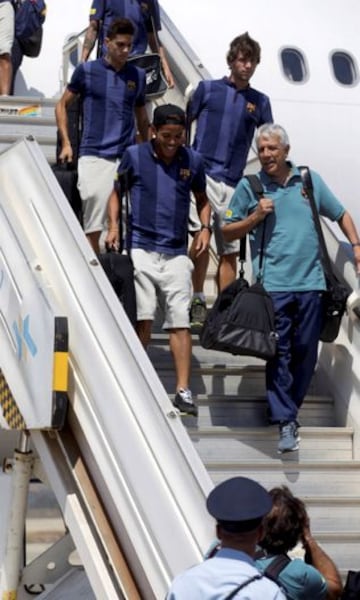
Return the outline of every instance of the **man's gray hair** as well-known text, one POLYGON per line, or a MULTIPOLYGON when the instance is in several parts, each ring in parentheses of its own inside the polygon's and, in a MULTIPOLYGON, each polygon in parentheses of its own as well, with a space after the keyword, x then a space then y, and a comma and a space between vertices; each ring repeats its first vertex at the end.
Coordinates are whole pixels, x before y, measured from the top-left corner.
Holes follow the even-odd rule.
POLYGON ((288 135, 284 128, 278 124, 270 123, 265 123, 257 130, 256 135, 256 143, 258 146, 258 141, 261 136, 265 137, 269 137, 273 135, 277 135, 279 137, 281 145, 285 147, 290 145, 288 135))

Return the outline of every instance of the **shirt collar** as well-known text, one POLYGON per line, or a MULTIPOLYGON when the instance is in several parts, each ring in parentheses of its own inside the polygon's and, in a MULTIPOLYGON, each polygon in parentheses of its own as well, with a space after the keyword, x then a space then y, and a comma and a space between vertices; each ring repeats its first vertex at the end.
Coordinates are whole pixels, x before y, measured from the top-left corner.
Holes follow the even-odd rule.
POLYGON ((248 563, 250 565, 255 566, 255 562, 253 558, 245 552, 226 547, 224 548, 220 548, 218 552, 216 553, 215 558, 227 558, 237 560, 248 563))
POLYGON ((159 161, 169 165, 173 164, 178 161, 182 161, 184 157, 185 152, 185 148, 182 146, 179 148, 177 153, 174 158, 170 163, 166 163, 157 155, 155 147, 154 140, 151 140, 148 142, 149 146, 149 150, 153 158, 159 161))
MULTIPOLYGON (((261 180, 266 187, 272 186, 279 187, 279 183, 278 185, 263 169, 259 172, 259 176, 261 180)), ((289 178, 288 179, 286 185, 288 185, 294 178, 299 179, 297 178, 301 178, 299 169, 298 169, 296 165, 290 161, 286 161, 287 164, 290 168, 291 169, 289 178)))
POLYGON ((239 93, 248 91, 250 88, 250 82, 245 88, 239 89, 237 89, 234 83, 230 80, 229 76, 224 76, 223 79, 222 79, 225 84, 235 89, 235 91, 239 92, 239 93))

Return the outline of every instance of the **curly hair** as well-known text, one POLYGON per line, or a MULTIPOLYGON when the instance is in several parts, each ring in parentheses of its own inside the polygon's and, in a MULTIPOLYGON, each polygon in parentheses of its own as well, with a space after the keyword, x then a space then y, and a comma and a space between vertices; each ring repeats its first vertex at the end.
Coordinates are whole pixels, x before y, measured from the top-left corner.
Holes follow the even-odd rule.
POLYGON ((260 62, 261 50, 259 43, 251 38, 247 31, 235 38, 231 41, 229 50, 226 57, 229 67, 233 61, 237 59, 239 52, 241 52, 244 58, 252 60, 258 64, 260 62))
POLYGON ((274 488, 269 492, 273 500, 273 506, 270 512, 263 520, 264 536, 259 544, 268 554, 278 554, 285 553, 294 548, 300 539, 308 519, 306 508, 304 502, 293 495, 287 486, 283 486, 274 488))

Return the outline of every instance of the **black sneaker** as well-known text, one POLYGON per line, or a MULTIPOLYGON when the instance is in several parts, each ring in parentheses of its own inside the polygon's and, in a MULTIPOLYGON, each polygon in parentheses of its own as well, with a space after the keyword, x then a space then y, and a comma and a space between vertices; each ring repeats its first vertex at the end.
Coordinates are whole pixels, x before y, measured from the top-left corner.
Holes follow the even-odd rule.
POLYGON ((203 325, 207 315, 207 309, 205 301, 197 297, 192 300, 190 311, 190 322, 192 327, 199 327, 203 325))
POLYGON ((300 439, 298 435, 298 425, 296 421, 292 421, 288 422, 284 422, 279 424, 280 439, 278 445, 278 453, 283 453, 295 451, 299 449, 299 441, 300 439))
POLYGON ((176 392, 175 398, 173 403, 176 408, 183 414, 197 416, 198 414, 198 408, 194 403, 192 399, 192 392, 188 389, 181 389, 176 392))

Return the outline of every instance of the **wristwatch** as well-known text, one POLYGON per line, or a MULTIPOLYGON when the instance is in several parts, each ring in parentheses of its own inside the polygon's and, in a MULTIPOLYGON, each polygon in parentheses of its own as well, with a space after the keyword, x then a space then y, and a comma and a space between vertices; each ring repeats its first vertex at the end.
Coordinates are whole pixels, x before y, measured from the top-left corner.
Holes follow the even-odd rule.
POLYGON ((211 225, 201 224, 201 228, 200 229, 201 231, 205 229, 206 229, 211 233, 212 233, 212 229, 211 225))

